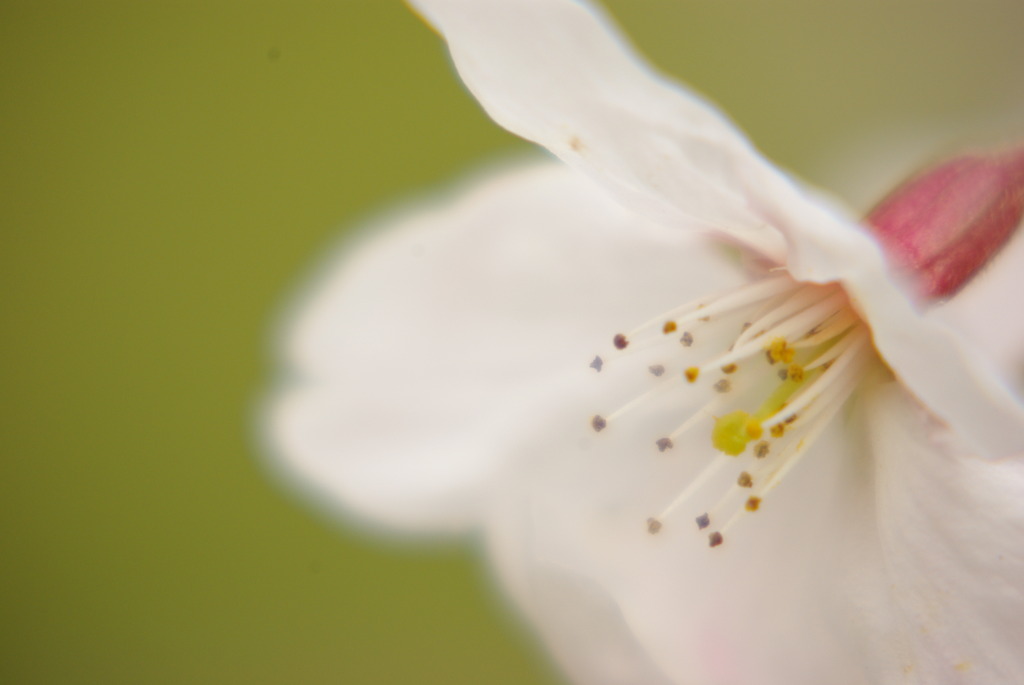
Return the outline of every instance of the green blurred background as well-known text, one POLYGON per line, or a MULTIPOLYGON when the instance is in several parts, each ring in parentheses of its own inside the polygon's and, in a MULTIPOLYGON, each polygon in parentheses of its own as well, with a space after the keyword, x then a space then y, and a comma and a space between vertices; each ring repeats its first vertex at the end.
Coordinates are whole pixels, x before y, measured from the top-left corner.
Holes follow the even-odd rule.
MULTIPOLYGON (((0 564, 0 683, 555 683, 526 631, 508 618, 471 550, 450 546, 407 549, 361 536, 320 518, 271 479, 262 464, 253 413, 273 373, 272 322, 311 263, 347 226, 406 193, 434 185, 493 156, 528 149, 489 123, 453 78, 438 39, 398 2, 4 0, 0 6, 0 190, 2 204, 0 405, 2 560, 0 564)), ((769 155, 812 179, 845 192, 861 205, 934 148, 1022 133, 1024 2, 683 2, 622 0, 611 6, 639 46, 667 71, 684 77, 723 105, 769 155)))

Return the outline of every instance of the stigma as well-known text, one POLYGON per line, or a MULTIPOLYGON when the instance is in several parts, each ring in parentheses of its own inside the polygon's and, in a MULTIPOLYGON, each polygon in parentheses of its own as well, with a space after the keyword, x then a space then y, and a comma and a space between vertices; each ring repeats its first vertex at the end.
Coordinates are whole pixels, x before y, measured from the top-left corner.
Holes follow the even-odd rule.
POLYGON ((800 283, 783 273, 770 275, 718 295, 687 303, 632 330, 612 335, 612 350, 598 355, 590 365, 599 374, 622 364, 622 372, 643 377, 644 388, 610 413, 591 415, 591 429, 599 433, 632 421, 636 427, 666 422, 665 433, 646 436, 656 458, 700 459, 702 464, 693 478, 679 486, 677 495, 644 523, 649 534, 657 534, 681 514, 706 538, 711 549, 727 543, 729 530, 743 518, 771 505, 769 495, 799 463, 855 390, 868 365, 877 361, 869 332, 840 284, 800 283), (701 449, 673 450, 685 434, 696 432, 701 449), (695 410, 673 412, 679 406, 699 407, 695 410))

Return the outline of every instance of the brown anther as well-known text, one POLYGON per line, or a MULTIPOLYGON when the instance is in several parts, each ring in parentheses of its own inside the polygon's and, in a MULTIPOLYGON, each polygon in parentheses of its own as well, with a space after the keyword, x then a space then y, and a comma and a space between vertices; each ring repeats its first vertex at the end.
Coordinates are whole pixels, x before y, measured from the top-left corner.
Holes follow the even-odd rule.
POLYGON ((674 445, 673 441, 670 438, 664 437, 657 440, 655 444, 658 448, 660 452, 665 452, 666 450, 671 449, 674 445))
POLYGON ((603 359, 599 356, 595 356, 595 357, 589 366, 599 372, 603 369, 603 359))
POLYGON ((700 530, 706 529, 710 524, 710 518, 708 514, 704 513, 696 518, 696 522, 700 530))
POLYGON ((603 430, 607 425, 607 421, 603 417, 599 415, 595 415, 591 420, 591 426, 595 432, 599 432, 603 430))
POLYGON ((716 531, 709 534, 709 546, 713 548, 720 545, 725 541, 721 533, 716 531))
POLYGON ((762 459, 767 457, 770 451, 770 444, 766 441, 761 441, 755 444, 754 450, 755 458, 762 459))
POLYGON ((761 502, 761 498, 754 496, 750 496, 746 502, 745 506, 745 510, 753 512, 758 510, 761 502))
POLYGON ((752 475, 745 471, 740 474, 737 480, 737 485, 741 487, 748 488, 753 487, 753 480, 752 475))
POLYGON ((650 534, 656 534, 662 529, 662 523, 656 518, 652 517, 647 519, 647 529, 650 534))
POLYGON ((694 339, 690 332, 684 332, 680 339, 680 343, 685 347, 689 347, 693 345, 694 339))
POLYGON ((688 367, 684 372, 685 377, 688 382, 693 383, 696 381, 699 375, 699 367, 688 367))
POLYGON ((726 374, 732 374, 737 370, 738 366, 734 363, 730 363, 721 367, 721 371, 726 374))
POLYGON ((789 416, 785 419, 783 423, 787 425, 794 423, 797 419, 798 417, 797 413, 789 416))
POLYGON ((717 392, 721 393, 725 393, 731 390, 731 382, 727 379, 723 378, 716 382, 713 387, 717 392))
POLYGON ((779 438, 783 436, 785 432, 785 428, 784 424, 776 424, 770 428, 770 433, 772 437, 779 438))
POLYGON ((673 321, 667 321, 663 326, 662 330, 664 334, 669 334, 675 332, 677 329, 677 324, 673 321))
POLYGON ((628 346, 629 342, 624 334, 616 334, 613 338, 613 343, 616 349, 621 350, 625 349, 628 346))
POLYGON ((658 364, 659 365, 653 365, 648 367, 649 372, 656 377, 659 377, 664 374, 666 368, 662 365, 658 364))

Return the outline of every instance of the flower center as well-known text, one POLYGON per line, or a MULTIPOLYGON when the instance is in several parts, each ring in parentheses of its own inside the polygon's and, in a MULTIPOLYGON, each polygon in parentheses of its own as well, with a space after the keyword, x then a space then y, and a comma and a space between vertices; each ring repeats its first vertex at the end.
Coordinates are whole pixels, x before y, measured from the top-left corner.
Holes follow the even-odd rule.
POLYGON ((660 435, 652 436, 652 443, 661 453, 669 452, 684 433, 696 429, 707 430, 709 438, 709 463, 660 513, 646 520, 649 533, 659 533, 666 521, 730 467, 738 472, 733 483, 710 510, 693 512, 698 530, 708 530, 711 548, 722 544, 728 531, 743 514, 758 511, 767 493, 777 486, 798 463, 855 388, 867 364, 875 358, 868 328, 854 311, 842 286, 798 283, 786 275, 773 275, 716 296, 689 303, 613 339, 614 351, 591 361, 591 367, 600 373, 605 366, 641 356, 663 361, 642 364, 644 376, 653 380, 653 386, 608 415, 593 415, 590 424, 599 433, 671 389, 707 394, 702 407, 660 435), (702 360, 696 358, 705 338, 713 344, 702 360))

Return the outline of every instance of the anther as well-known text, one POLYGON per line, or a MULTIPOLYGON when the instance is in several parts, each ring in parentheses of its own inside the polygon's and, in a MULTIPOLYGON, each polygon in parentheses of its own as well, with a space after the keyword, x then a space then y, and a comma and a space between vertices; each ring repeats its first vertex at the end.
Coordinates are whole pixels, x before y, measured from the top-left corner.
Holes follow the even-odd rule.
POLYGON ((603 430, 607 425, 607 421, 603 417, 599 415, 595 415, 591 420, 591 426, 595 432, 599 432, 603 430))
POLYGON ((664 334, 669 334, 677 330, 677 324, 673 321, 667 321, 663 326, 662 330, 664 334))
POLYGON ((772 426, 770 430, 771 437, 780 438, 785 434, 785 428, 783 424, 777 424, 772 426))
POLYGON ((697 380, 699 373, 700 369, 697 367, 689 367, 685 370, 684 374, 688 382, 693 383, 697 380))
POLYGON ((693 346, 694 339, 691 333, 687 331, 683 333, 682 337, 680 338, 680 342, 683 346, 688 347, 693 346))
POLYGON ((787 378, 797 383, 803 382, 805 375, 804 368, 798 364, 791 364, 787 369, 787 378))
POLYGON ((656 518, 652 517, 647 519, 647 529, 650 534, 656 534, 660 531, 662 527, 662 523, 656 518))
POLYGON ((628 346, 629 342, 625 335, 620 333, 615 335, 613 339, 613 343, 616 349, 621 350, 625 349, 628 346))
POLYGON ((602 370, 603 364, 603 359, 599 356, 595 356, 595 357, 589 366, 599 372, 602 370))
POLYGON ((744 471, 740 475, 737 480, 737 485, 741 487, 748 488, 753 487, 753 478, 749 472, 744 471))
POLYGON ((725 365, 721 367, 721 371, 726 374, 732 374, 737 370, 738 366, 734 363, 730 363, 725 365))
POLYGON ((716 531, 717 532, 712 532, 709 536, 709 546, 713 548, 721 545, 724 541, 723 537, 721 533, 716 531))
POLYGON ((649 372, 656 377, 659 377, 663 375, 665 371, 665 367, 659 364, 657 365, 653 365, 648 367, 649 372))
POLYGON ((696 518, 696 522, 698 526, 698 529, 703 530, 710 526, 710 519, 709 514, 705 513, 696 518))
POLYGON ((665 450, 671 449, 674 445, 673 441, 670 438, 664 437, 656 440, 656 445, 661 453, 667 451, 665 450))
POLYGON ((746 502, 745 507, 747 511, 753 512, 758 510, 761 502, 761 498, 754 496, 750 496, 746 502))

